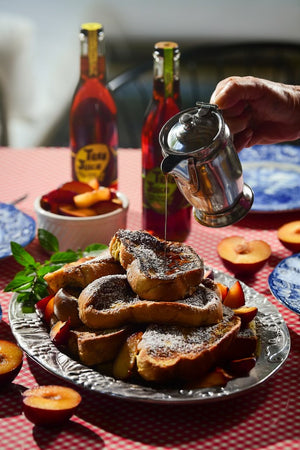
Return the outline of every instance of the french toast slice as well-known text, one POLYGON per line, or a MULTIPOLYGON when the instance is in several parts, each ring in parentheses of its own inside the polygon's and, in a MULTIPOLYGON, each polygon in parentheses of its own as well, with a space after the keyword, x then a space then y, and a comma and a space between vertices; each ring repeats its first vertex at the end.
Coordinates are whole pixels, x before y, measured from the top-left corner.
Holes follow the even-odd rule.
POLYGON ((102 252, 99 256, 93 257, 86 257, 82 258, 77 261, 65 265, 61 268, 44 276, 44 280, 47 282, 50 292, 55 294, 59 289, 70 286, 83 288, 96 279, 105 275, 123 273, 125 272, 121 265, 110 255, 109 249, 102 252))
POLYGON ((69 321, 71 327, 76 327, 82 325, 81 321, 79 317, 78 304, 78 297, 79 293, 74 290, 68 290, 65 288, 60 288, 56 293, 54 297, 53 310, 54 314, 58 320, 63 321, 69 321))
POLYGON ((237 335, 233 345, 229 348, 227 358, 229 360, 235 360, 244 358, 252 356, 256 356, 258 349, 258 336, 257 336, 255 320, 253 320, 244 328, 242 324, 240 330, 237 335))
POLYGON ((128 323, 161 323, 182 325, 189 326, 200 326, 207 325, 221 321, 223 316, 223 312, 221 300, 216 292, 200 284, 193 293, 184 299, 176 301, 154 301, 141 299, 132 290, 127 280, 126 275, 110 275, 96 280, 89 284, 80 294, 78 298, 79 317, 84 324, 89 327, 95 329, 101 329, 121 326, 128 323))
POLYGON ((167 241, 154 237, 150 233, 143 231, 133 231, 121 229, 116 232, 111 241, 109 246, 110 252, 116 261, 119 261, 122 267, 126 270, 128 281, 133 291, 142 299, 160 301, 173 301, 181 299, 193 293, 202 280, 204 273, 204 265, 203 261, 195 251, 189 246, 183 243, 167 241))
POLYGON ((226 358, 230 346, 234 345, 234 341, 240 329, 241 321, 239 317, 235 316, 229 308, 224 308, 223 320, 217 324, 204 327, 192 328, 154 324, 149 326, 144 333, 142 338, 139 343, 138 352, 136 359, 138 372, 144 380, 160 383, 187 381, 198 379, 206 373, 218 362, 226 358))
POLYGON ((129 335, 132 331, 130 327, 123 327, 116 329, 96 330, 91 330, 87 327, 82 326, 76 329, 70 330, 67 346, 71 356, 88 366, 99 364, 113 360, 116 356, 119 350, 129 335))

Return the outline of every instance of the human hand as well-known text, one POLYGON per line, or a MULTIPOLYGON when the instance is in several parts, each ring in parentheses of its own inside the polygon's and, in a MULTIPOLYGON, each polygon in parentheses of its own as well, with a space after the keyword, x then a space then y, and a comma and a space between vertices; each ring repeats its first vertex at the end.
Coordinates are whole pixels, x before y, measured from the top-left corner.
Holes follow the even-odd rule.
POLYGON ((219 82, 214 91, 211 97, 210 102, 218 105, 222 111, 224 119, 231 131, 236 149, 238 151, 245 147, 249 147, 256 144, 268 144, 298 139, 300 136, 300 86, 287 85, 249 76, 245 77, 232 76, 219 82))

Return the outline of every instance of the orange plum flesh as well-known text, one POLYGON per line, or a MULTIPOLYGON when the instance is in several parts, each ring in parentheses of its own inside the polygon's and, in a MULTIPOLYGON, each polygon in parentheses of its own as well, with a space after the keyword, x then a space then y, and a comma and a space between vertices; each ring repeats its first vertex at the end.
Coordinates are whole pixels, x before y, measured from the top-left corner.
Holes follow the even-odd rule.
POLYGON ((231 307, 229 308, 235 309, 239 308, 245 305, 245 297, 243 289, 240 282, 238 280, 234 282, 234 284, 229 288, 228 292, 223 301, 224 306, 231 307))
POLYGON ((23 411, 28 420, 39 426, 54 426, 62 424, 70 418, 77 408, 81 401, 81 397, 78 392, 71 388, 60 386, 50 385, 48 386, 40 386, 35 388, 29 389, 23 393, 23 411))
POLYGON ((261 269, 268 260, 271 254, 271 248, 268 243, 262 240, 256 240, 248 241, 240 236, 231 236, 221 240, 218 245, 217 248, 218 253, 224 264, 228 269, 234 273, 247 273, 251 274, 256 272, 261 269))
POLYGON ((19 346, 13 342, 5 340, 0 340, 0 389, 6 386, 14 380, 20 371, 23 361, 23 353, 19 346))
POLYGON ((298 221, 293 221, 285 224, 281 227, 279 228, 277 233, 279 241, 288 249, 292 251, 294 253, 300 252, 300 220, 296 220, 298 221))
POLYGON ((106 214, 122 208, 122 202, 118 197, 117 192, 113 189, 106 187, 99 186, 98 182, 89 184, 87 183, 76 181, 71 181, 65 183, 57 189, 55 189, 42 196, 41 201, 41 207, 47 211, 56 214, 73 217, 88 217, 106 214))

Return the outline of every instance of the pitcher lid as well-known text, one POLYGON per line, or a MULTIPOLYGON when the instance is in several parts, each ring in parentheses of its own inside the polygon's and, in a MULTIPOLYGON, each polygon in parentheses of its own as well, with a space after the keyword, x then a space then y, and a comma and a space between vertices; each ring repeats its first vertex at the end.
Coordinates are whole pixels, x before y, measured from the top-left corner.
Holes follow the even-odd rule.
POLYGON ((188 154, 211 148, 223 132, 224 128, 224 122, 223 117, 217 105, 200 102, 197 102, 195 107, 184 110, 172 117, 161 129, 159 137, 161 148, 168 154, 178 155, 188 154))

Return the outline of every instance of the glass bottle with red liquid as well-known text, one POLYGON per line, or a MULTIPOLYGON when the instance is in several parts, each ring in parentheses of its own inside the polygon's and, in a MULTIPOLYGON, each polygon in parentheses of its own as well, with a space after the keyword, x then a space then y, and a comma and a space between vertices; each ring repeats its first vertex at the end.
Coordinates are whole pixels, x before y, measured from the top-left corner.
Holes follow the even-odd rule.
POLYGON ((160 168, 162 156, 159 140, 159 134, 164 123, 180 111, 180 81, 179 76, 180 54, 178 44, 173 42, 159 42, 155 44, 153 56, 154 63, 153 72, 153 92, 152 99, 147 109, 142 129, 142 159, 143 229, 144 229, 161 238, 176 241, 184 241, 190 232, 191 216, 191 207, 181 193, 172 177, 168 177, 167 181, 160 168), (166 205, 166 194, 167 196, 167 208, 166 205))
POLYGON ((101 186, 117 187, 117 149, 118 145, 117 110, 113 98, 106 85, 106 67, 104 33, 102 25, 97 23, 88 23, 82 25, 80 33, 81 52, 80 65, 80 79, 73 98, 70 114, 70 142, 72 162, 72 179, 86 182, 96 178, 101 186))

